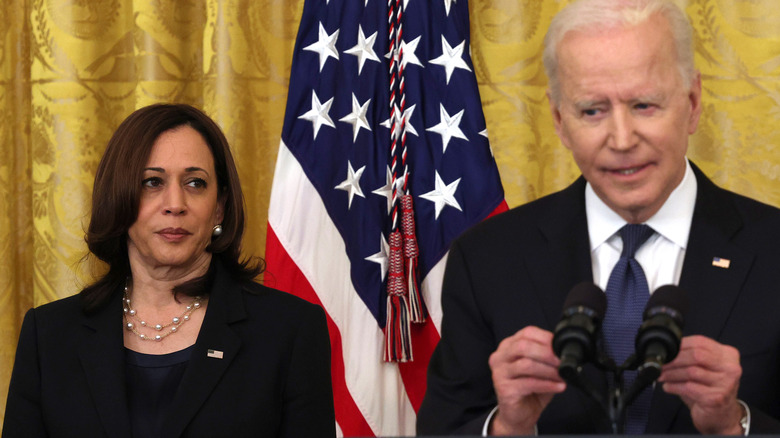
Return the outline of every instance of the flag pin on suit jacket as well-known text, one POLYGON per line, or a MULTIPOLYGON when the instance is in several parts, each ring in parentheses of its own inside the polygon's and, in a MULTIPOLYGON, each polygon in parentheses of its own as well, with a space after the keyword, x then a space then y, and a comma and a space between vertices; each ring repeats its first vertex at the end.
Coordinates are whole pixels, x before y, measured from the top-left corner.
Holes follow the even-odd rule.
POLYGON ((213 358, 222 359, 224 355, 223 351, 210 349, 207 352, 207 356, 213 358))
POLYGON ((712 262, 712 266, 727 269, 730 267, 731 260, 723 258, 719 257, 714 257, 712 262))

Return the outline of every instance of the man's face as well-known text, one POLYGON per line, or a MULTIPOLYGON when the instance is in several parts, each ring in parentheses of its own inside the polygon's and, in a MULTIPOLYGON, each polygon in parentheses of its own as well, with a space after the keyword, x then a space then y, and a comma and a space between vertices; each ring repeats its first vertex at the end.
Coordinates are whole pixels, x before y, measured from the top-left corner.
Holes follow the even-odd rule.
POLYGON ((560 102, 550 102, 557 133, 566 147, 570 149, 579 168, 598 196, 614 211, 631 223, 644 222, 657 212, 684 176, 688 136, 696 130, 700 113, 701 86, 698 72, 692 84, 683 83, 677 64, 674 42, 665 18, 656 15, 640 25, 629 28, 618 28, 590 34, 578 31, 569 32, 558 45, 560 102))

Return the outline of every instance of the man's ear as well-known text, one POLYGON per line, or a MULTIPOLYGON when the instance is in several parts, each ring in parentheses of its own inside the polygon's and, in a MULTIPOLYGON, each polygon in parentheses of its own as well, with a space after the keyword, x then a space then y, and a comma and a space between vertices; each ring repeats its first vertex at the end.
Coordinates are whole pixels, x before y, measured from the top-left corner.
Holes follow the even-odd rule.
POLYGON ((562 134, 562 125, 561 114, 560 109, 556 101, 554 100, 550 90, 548 89, 546 93, 554 125, 555 130, 557 135, 561 140, 565 147, 569 148, 562 134))
POLYGON ((551 91, 547 88, 546 95, 548 101, 554 124, 556 130, 560 135, 560 127, 561 117, 559 109, 557 104, 554 100, 552 96, 551 91))
POLYGON ((702 94, 701 81, 701 75, 698 69, 692 82, 688 97, 691 107, 691 111, 688 126, 688 131, 689 135, 693 134, 697 129, 702 111, 702 105, 701 98, 702 94))

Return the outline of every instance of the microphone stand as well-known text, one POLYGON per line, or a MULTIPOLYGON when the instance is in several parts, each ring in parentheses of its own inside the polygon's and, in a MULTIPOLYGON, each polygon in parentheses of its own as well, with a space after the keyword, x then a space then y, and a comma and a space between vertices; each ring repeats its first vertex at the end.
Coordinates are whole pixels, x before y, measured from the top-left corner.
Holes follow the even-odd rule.
POLYGON ((565 372, 561 372, 561 376, 568 384, 580 389, 600 406, 609 418, 613 434, 624 434, 626 410, 642 391, 654 382, 660 376, 661 370, 660 364, 652 361, 640 366, 636 358, 633 354, 618 368, 610 358, 603 356, 595 363, 598 368, 613 374, 615 385, 611 385, 605 398, 594 385, 583 378, 580 372, 582 367, 576 369, 568 368, 565 372), (638 374, 631 387, 624 391, 624 382, 623 373, 628 370, 637 370, 638 374))
MULTIPOLYGON (((581 373, 582 367, 567 367, 559 368, 559 374, 568 384, 581 390, 601 407, 606 415, 612 420, 613 418, 613 393, 611 392, 606 396, 600 393, 598 389, 595 385, 583 378, 581 373)), ((611 372, 615 372, 615 365, 611 358, 604 356, 593 362, 599 369, 611 372)))

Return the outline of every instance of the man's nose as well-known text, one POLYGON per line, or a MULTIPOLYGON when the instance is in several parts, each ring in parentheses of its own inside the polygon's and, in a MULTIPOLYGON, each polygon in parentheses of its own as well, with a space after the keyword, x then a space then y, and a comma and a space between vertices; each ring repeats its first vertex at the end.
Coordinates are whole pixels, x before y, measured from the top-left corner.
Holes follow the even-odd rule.
POLYGON ((636 146, 638 139, 635 127, 635 121, 628 109, 620 108, 615 108, 612 114, 612 125, 611 129, 610 142, 609 146, 614 149, 620 151, 628 150, 636 146))

